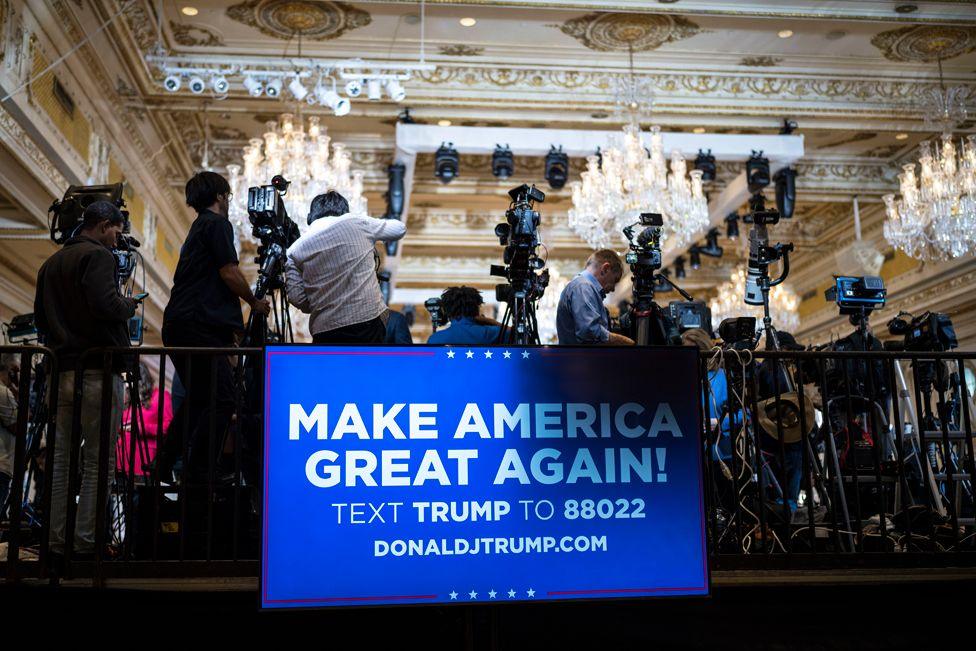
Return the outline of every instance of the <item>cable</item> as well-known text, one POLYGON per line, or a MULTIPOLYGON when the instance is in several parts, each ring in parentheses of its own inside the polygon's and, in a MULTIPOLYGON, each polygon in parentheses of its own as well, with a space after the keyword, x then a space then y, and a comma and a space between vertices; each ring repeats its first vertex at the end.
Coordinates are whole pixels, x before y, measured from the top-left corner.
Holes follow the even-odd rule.
POLYGON ((70 56, 81 47, 102 31, 128 8, 135 0, 125 0, 117 12, 100 25, 92 34, 88 35, 72 47, 64 54, 51 63, 40 72, 31 77, 13 90, 0 100, 0 104, 8 100, 25 88, 47 73, 70 56))

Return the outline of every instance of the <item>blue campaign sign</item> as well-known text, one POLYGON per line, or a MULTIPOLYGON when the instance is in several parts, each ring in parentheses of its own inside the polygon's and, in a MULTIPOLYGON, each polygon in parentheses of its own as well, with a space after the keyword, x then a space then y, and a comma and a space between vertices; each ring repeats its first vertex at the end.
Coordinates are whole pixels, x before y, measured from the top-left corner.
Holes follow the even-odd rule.
POLYGON ((708 594, 702 484, 697 351, 690 348, 474 347, 268 347, 266 352, 265 461, 262 603, 266 608, 382 604, 473 602, 708 594))

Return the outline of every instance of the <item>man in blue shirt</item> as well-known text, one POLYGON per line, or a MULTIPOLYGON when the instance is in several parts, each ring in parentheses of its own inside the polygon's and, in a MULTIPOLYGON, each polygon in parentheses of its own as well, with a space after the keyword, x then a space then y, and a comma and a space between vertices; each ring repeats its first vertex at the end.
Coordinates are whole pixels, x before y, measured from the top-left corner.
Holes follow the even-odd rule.
POLYGON ((613 290, 622 277, 623 266, 619 257, 613 250, 602 249, 595 252, 588 258, 584 270, 568 283, 561 294, 557 310, 556 326, 559 344, 614 344, 633 345, 634 341, 628 337, 609 332, 609 316, 603 302, 607 294, 613 290))
POLYGON ((450 321, 450 325, 433 333, 428 339, 428 344, 456 344, 460 345, 479 344, 494 344, 498 342, 501 325, 496 321, 480 315, 480 308, 483 303, 481 293, 475 288, 463 286, 447 288, 441 295, 442 309, 450 321))

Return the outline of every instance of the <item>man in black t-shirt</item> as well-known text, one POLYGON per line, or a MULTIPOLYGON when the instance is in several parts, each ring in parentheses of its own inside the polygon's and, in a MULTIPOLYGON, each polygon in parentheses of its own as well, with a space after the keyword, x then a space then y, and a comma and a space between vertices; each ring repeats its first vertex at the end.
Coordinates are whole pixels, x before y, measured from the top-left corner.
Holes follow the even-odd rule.
MULTIPOLYGON (((182 246, 169 302, 164 312, 162 338, 166 347, 230 347, 234 345, 235 332, 242 331, 244 326, 240 301, 244 300, 253 311, 266 315, 271 311, 268 299, 257 300, 239 268, 232 226, 228 218, 230 188, 226 178, 213 172, 201 171, 186 183, 186 203, 198 213, 182 246)), ((222 447, 224 433, 233 413, 234 389, 231 365, 227 356, 189 355, 171 355, 177 375, 188 393, 171 422, 158 462, 163 476, 168 475, 173 463, 182 453, 186 436, 187 457, 184 461, 185 469, 191 478, 204 479, 210 463, 210 456, 222 447), (212 383, 211 360, 215 363, 216 387, 212 383), (211 419, 215 429, 212 437, 209 431, 211 419), (211 451, 207 447, 208 440, 215 446, 211 451)))

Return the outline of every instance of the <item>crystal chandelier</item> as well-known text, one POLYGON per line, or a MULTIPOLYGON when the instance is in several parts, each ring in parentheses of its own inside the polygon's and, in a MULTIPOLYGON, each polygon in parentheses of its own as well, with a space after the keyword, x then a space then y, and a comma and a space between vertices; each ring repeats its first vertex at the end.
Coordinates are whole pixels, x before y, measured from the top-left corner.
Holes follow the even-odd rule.
POLYGON ((899 175, 900 199, 893 194, 885 195, 886 219, 883 229, 885 240, 911 257, 922 260, 947 260, 976 252, 976 136, 971 135, 957 145, 952 140, 952 129, 967 118, 965 102, 969 91, 963 87, 945 87, 939 58, 939 89, 931 89, 924 98, 923 108, 926 124, 938 126, 942 132, 941 141, 921 143, 918 174, 914 163, 904 165, 899 175))
POLYGON ((601 153, 587 158, 587 169, 581 174, 581 180, 571 184, 573 207, 569 211, 569 223, 572 229, 593 248, 604 248, 624 242, 622 227, 637 222, 642 212, 654 212, 663 215, 662 244, 665 250, 674 250, 685 246, 708 225, 708 208, 702 185, 702 172, 698 170, 687 171, 687 164, 678 151, 672 151, 669 176, 659 126, 650 128, 650 150, 645 149, 638 125, 632 122, 624 128, 622 139, 601 153))
POLYGON ((639 125, 641 118, 649 115, 652 104, 652 91, 648 80, 636 77, 633 64, 633 49, 629 47, 630 59, 629 76, 613 79, 614 104, 617 114, 626 114, 628 122, 621 135, 614 139, 610 147, 587 158, 587 169, 581 175, 581 180, 571 183, 573 207, 569 211, 569 223, 572 229, 593 248, 605 248, 624 243, 622 228, 637 221, 641 212, 655 212, 663 215, 662 245, 666 250, 684 247, 694 236, 708 225, 708 209, 702 186, 702 172, 696 169, 688 173, 686 163, 678 151, 672 151, 669 175, 659 126, 651 126, 649 148, 645 147, 639 125))
POLYGON ((563 276, 556 267, 548 266, 549 274, 549 283, 543 295, 539 300, 536 307, 536 317, 538 326, 540 343, 545 344, 554 344, 558 343, 556 324, 556 317, 559 300, 563 290, 570 280, 563 276))
MULTIPOLYGON (((723 319, 743 316, 756 316, 757 329, 762 327, 763 307, 750 305, 744 302, 746 271, 744 267, 740 267, 732 272, 730 280, 719 287, 717 296, 710 301, 713 328, 717 329, 723 319)), ((793 332, 799 325, 798 305, 800 301, 796 293, 783 284, 771 288, 769 296, 770 306, 770 315, 774 325, 779 330, 793 332)))
POLYGON ((934 147, 928 142, 921 143, 920 174, 916 176, 916 164, 905 164, 899 178, 901 199, 892 194, 883 196, 887 217, 883 229, 886 240, 912 257, 921 260, 947 260, 976 252, 976 136, 970 135, 958 147, 954 144, 950 133, 945 133, 934 147))
POLYGON ((330 158, 330 139, 317 116, 308 117, 307 130, 303 125, 300 117, 296 120, 292 114, 282 114, 279 121, 267 121, 268 129, 261 138, 253 138, 243 150, 243 168, 239 165, 228 165, 229 180, 234 197, 231 208, 231 217, 249 237, 246 207, 248 187, 268 184, 274 175, 281 174, 292 183, 283 199, 288 213, 303 233, 307 228, 306 218, 311 200, 317 195, 332 190, 339 192, 348 200, 351 214, 366 215, 367 203, 363 191, 363 172, 350 170, 351 163, 349 153, 342 143, 332 143, 330 158))

